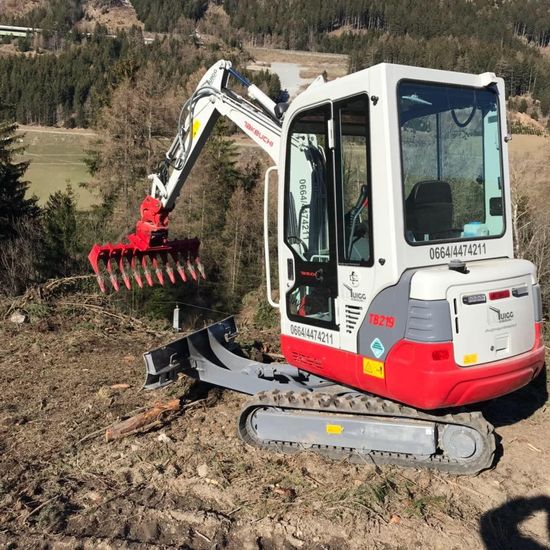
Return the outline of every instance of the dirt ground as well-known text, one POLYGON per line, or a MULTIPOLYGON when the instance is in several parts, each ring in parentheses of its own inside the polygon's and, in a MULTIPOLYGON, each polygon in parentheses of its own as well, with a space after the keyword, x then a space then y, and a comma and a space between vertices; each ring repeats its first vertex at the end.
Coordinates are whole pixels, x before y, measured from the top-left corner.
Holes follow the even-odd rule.
MULTIPOLYGON (((142 392, 142 353, 175 337, 167 331, 149 331, 94 308, 82 308, 83 299, 71 303, 27 304, 31 322, 18 326, 6 319, 0 322, 0 548, 106 549, 115 548, 246 549, 465 549, 538 549, 550 547, 550 439, 547 432, 550 419, 546 380, 541 378, 517 393, 483 406, 484 414, 496 427, 501 442, 495 467, 475 477, 460 477, 425 471, 330 462, 306 452, 292 456, 277 455, 245 446, 236 435, 235 421, 244 397, 180 380, 169 388, 156 392, 142 392), (197 400, 196 405, 143 433, 108 443, 104 439, 105 427, 147 405, 176 397, 197 400), (128 389, 111 388, 116 384, 130 384, 128 389)), ((253 327, 247 327, 242 338, 270 340, 273 335, 255 333, 253 327)))

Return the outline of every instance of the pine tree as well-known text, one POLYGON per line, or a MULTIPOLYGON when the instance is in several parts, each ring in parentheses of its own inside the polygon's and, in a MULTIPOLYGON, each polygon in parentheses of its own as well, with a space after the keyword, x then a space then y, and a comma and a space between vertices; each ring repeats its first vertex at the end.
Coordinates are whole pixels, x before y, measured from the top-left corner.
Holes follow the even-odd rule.
POLYGON ((25 198, 29 183, 22 179, 29 165, 29 161, 16 162, 15 158, 23 152, 24 147, 18 146, 16 132, 17 127, 16 123, 0 123, 0 241, 16 237, 15 227, 18 221, 27 217, 36 217, 38 210, 36 197, 25 198))
POLYGON ((46 205, 43 210, 43 232, 41 252, 41 269, 43 276, 47 278, 68 276, 73 272, 77 264, 78 244, 78 229, 77 224, 76 201, 72 190, 69 186, 66 192, 58 191, 50 195, 46 205))

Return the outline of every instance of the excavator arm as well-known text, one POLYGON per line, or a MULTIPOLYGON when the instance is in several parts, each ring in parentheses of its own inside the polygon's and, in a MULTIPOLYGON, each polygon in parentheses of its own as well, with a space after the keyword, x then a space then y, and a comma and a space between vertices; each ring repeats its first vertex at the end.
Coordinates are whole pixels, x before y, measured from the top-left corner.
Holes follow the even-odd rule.
POLYGON ((168 240, 168 218, 186 180, 220 116, 228 118, 277 162, 279 155, 283 109, 246 78, 233 69, 229 61, 220 60, 206 72, 192 95, 183 105, 180 115, 177 133, 157 172, 150 175, 151 192, 142 202, 140 209, 141 216, 136 225, 136 231, 127 237, 128 243, 94 245, 88 257, 103 293, 107 290, 105 279, 109 279, 114 290, 120 290, 120 276, 125 286, 130 290, 132 276, 140 288, 144 286, 143 278, 149 286, 153 286, 155 279, 161 284, 165 283, 165 274, 171 282, 175 283, 178 275, 185 283, 189 277, 195 280, 205 276, 199 256, 199 239, 168 240), (236 79, 246 90, 253 103, 228 88, 229 77, 236 79))

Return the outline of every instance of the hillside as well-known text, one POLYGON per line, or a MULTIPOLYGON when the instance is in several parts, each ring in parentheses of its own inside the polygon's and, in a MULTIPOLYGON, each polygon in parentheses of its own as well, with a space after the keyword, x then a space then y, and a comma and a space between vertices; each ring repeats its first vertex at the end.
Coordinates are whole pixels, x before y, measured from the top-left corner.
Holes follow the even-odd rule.
POLYGON ((92 32, 97 24, 106 27, 109 32, 115 33, 122 29, 127 29, 135 26, 143 28, 143 24, 139 20, 130 0, 118 0, 107 2, 100 0, 88 0, 84 5, 84 14, 82 20, 76 24, 76 28, 84 32, 92 32))
MULTIPOLYGON (((168 33, 212 51, 223 51, 223 43, 233 48, 260 47, 311 51, 349 55, 348 70, 353 71, 383 61, 478 73, 492 71, 505 78, 508 95, 512 97, 528 95, 540 103, 537 114, 546 117, 550 112, 550 57, 545 53, 550 39, 550 0, 524 2, 516 0, 494 2, 490 0, 459 0, 455 2, 434 3, 429 0, 422 0, 409 9, 403 1, 360 0, 356 2, 322 0, 314 10, 307 0, 271 2, 260 0, 210 2, 206 0, 132 0, 83 0, 42 2, 38 0, 2 0, 6 19, 14 23, 43 27, 48 34, 55 30, 56 41, 42 40, 37 51, 59 51, 59 37, 74 29, 89 32, 99 23, 111 33, 137 26, 153 37, 155 33, 168 33)), ((37 46, 23 41, 24 52, 37 46)))
POLYGON ((84 32, 92 31, 97 24, 104 26, 111 32, 115 32, 120 29, 143 25, 139 20, 133 7, 129 0, 74 0, 70 2, 48 2, 44 0, 0 0, 0 23, 17 23, 23 25, 31 25, 41 27, 58 27, 61 22, 67 28, 74 28, 84 32))

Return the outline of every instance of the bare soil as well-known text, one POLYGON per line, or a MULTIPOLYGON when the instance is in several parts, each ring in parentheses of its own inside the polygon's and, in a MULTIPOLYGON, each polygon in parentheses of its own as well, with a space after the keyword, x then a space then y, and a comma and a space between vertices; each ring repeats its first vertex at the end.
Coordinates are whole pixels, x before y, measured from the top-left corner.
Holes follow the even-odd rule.
MULTIPOLYGON (((550 415, 546 382, 542 377, 521 391, 483 406, 484 413, 499 433, 499 455, 493 468, 475 477, 457 477, 439 473, 365 464, 334 463, 307 452, 288 457, 246 447, 236 435, 235 421, 245 397, 232 392, 217 390, 182 379, 167 389, 152 393, 142 391, 142 353, 175 337, 170 332, 122 320, 109 310, 79 307, 88 300, 71 298, 71 302, 26 303, 31 322, 22 325, 0 320, 0 548, 106 549, 110 548, 351 549, 470 548, 550 548, 550 439, 547 434, 550 415), (193 407, 148 430, 115 442, 105 443, 104 430, 110 424, 160 400, 178 397, 199 402, 193 407), (129 389, 111 388, 120 383, 131 384, 129 389)), ((242 341, 263 340, 264 350, 275 351, 276 332, 259 332, 245 316, 242 341)))
POLYGON ((92 32, 96 24, 104 26, 111 32, 116 32, 122 29, 126 29, 134 26, 143 28, 143 23, 137 17, 135 10, 132 5, 128 0, 121 0, 116 4, 108 8, 98 6, 96 1, 91 0, 86 3, 84 19, 79 24, 79 28, 92 32))

